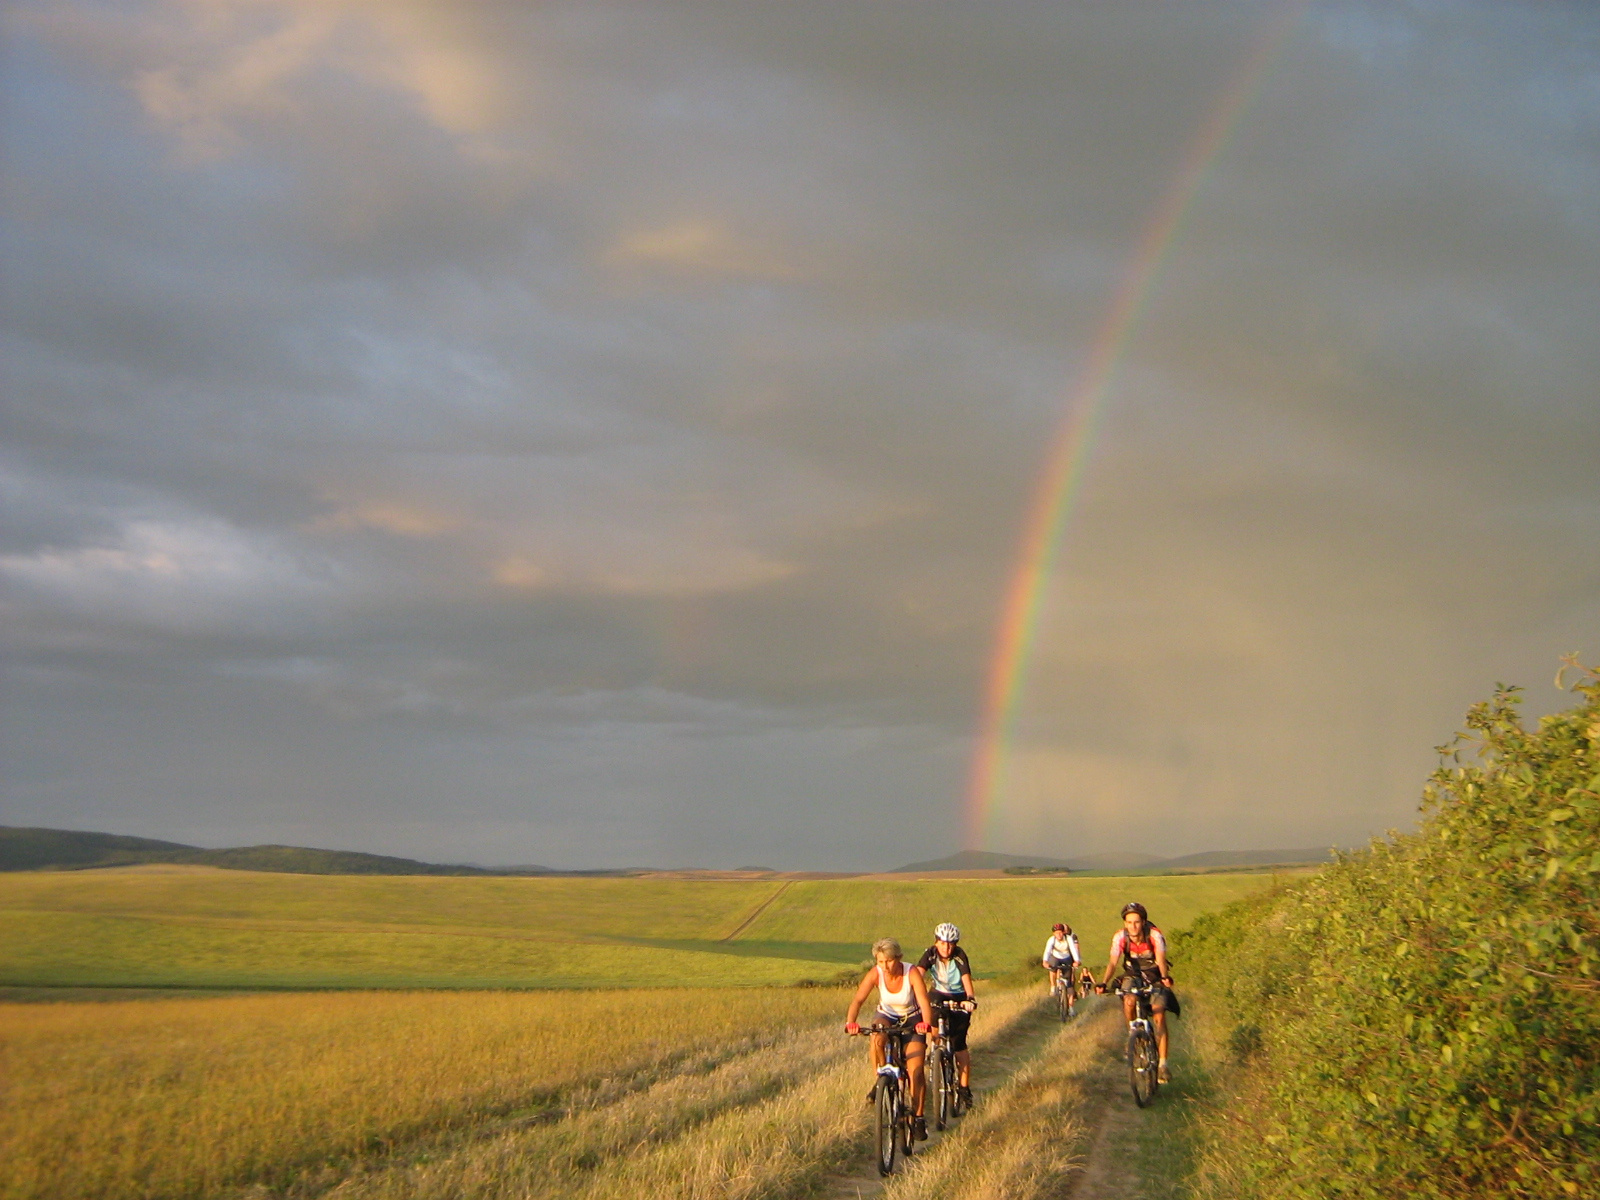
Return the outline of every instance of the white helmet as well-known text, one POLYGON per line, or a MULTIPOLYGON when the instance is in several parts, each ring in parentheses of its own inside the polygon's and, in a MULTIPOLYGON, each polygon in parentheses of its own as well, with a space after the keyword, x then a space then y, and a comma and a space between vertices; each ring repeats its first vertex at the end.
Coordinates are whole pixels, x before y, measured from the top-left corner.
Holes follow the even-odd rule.
POLYGON ((960 940, 960 932, 957 926, 948 922, 938 924, 934 932, 934 936, 936 940, 954 943, 960 940))

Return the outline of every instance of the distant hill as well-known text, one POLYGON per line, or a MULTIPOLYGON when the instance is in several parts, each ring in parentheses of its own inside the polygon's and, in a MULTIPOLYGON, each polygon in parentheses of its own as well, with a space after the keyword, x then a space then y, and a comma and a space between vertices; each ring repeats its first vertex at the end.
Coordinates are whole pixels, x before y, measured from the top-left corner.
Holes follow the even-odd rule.
POLYGON ((51 869, 79 869, 151 863, 194 864, 241 870, 314 874, 407 875, 535 875, 556 873, 542 867, 530 866, 499 870, 461 865, 443 865, 384 855, 280 845, 266 845, 212 850, 173 842, 111 834, 41 828, 0 826, 0 871, 51 869))
POLYGON ((1063 860, 1036 856, 1016 855, 984 851, 962 851, 944 858, 909 864, 894 869, 894 873, 909 873, 957 870, 1003 870, 1009 867, 1028 867, 1052 869, 1068 869, 1073 865, 1063 860))
POLYGON ((1242 851, 1217 851, 1194 854, 1166 860, 1160 865, 1171 868, 1193 868, 1317 863, 1332 861, 1332 852, 1328 847, 1295 849, 1242 851))
POLYGON ((1326 848, 1308 849, 1225 851, 1213 851, 1168 858, 1134 852, 1104 852, 1064 860, 1044 857, 981 851, 962 851, 944 858, 909 864, 895 869, 895 874, 961 870, 1001 870, 1023 868, 1098 872, 1119 871, 1156 872, 1330 862, 1331 852, 1326 848))

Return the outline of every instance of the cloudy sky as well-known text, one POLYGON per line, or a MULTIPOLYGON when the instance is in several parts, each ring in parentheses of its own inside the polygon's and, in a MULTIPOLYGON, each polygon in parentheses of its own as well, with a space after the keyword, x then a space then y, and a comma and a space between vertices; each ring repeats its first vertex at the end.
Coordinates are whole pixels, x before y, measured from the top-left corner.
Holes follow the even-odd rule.
POLYGON ((1498 679, 1525 684, 1533 712, 1562 706, 1550 682, 1562 652, 1600 656, 1600 16, 1590 3, 773 2, 414 3, 397 0, 5 0, 3 11, 4 452, 4 822, 115 831, 216 845, 279 841, 486 863, 880 868, 957 849, 986 672, 1028 508, 1095 335, 1190 147, 1276 21, 1290 30, 1190 203, 1110 387, 1042 608, 987 847, 1055 854, 1348 844, 1411 820, 1433 749, 1498 679))

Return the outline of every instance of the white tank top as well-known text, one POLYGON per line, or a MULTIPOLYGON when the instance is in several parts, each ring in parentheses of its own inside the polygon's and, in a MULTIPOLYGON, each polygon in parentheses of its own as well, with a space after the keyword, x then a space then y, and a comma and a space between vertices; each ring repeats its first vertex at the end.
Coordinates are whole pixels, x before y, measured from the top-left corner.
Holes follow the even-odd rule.
POLYGON ((904 1018, 920 1012, 913 990, 910 969, 904 967, 901 989, 893 993, 888 988, 885 970, 882 965, 878 965, 879 989, 879 1009, 886 1014, 899 1018, 904 1018))

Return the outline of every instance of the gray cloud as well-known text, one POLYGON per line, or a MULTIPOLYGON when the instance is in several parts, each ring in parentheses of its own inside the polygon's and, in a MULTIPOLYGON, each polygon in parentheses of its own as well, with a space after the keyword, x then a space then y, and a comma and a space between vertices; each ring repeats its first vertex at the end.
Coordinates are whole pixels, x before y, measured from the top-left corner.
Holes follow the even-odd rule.
MULTIPOLYGON (((5 697, 6 819, 229 843, 270 838, 471 860, 877 866, 951 849, 1002 595, 1042 462, 1114 289, 1197 130, 1279 9, 1269 5, 919 5, 461 5, 325 0, 48 4, 8 4, 4 139, 6 427, 0 567, 12 665, 5 697)), ((1313 4, 1308 8, 1196 194, 1113 383, 1043 611, 992 837, 998 848, 1183 850, 1354 839, 1408 819, 1433 746, 1497 677, 1537 684, 1600 629, 1600 409, 1592 315, 1600 305, 1600 23, 1586 6, 1313 4)))

